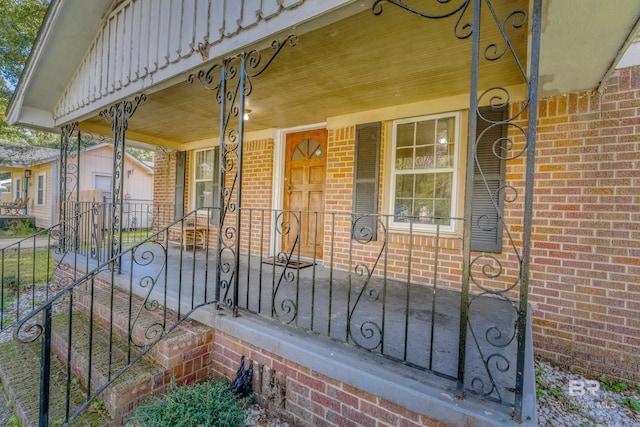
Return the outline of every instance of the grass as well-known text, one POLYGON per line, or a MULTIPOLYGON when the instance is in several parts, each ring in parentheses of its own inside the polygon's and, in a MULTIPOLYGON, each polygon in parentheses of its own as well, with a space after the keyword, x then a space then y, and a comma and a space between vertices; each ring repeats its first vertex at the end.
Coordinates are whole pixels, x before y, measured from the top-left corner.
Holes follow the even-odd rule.
POLYGON ((3 251, 3 255, 0 259, 0 272, 5 291, 10 290, 15 291, 18 285, 22 285, 46 283, 51 280, 53 272, 53 261, 50 250, 46 248, 26 249, 19 252, 12 250, 3 251), (18 277, 20 282, 18 284, 18 277))
MULTIPOLYGON (((619 393, 624 393, 628 388, 627 384, 608 379, 604 376, 600 376, 599 379, 603 389, 609 392, 619 393)), ((640 412, 640 404, 639 400, 635 397, 631 396, 624 396, 617 400, 622 405, 627 407, 636 412, 640 412)), ((635 390, 640 393, 640 384, 635 386, 635 390)))

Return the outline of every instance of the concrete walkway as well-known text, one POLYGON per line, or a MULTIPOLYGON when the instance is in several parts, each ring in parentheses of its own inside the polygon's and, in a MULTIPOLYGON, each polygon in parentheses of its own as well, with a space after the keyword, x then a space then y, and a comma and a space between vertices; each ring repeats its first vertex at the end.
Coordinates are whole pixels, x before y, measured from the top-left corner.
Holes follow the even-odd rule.
POLYGON ((32 236, 29 237, 11 238, 0 237, 0 249, 4 249, 13 245, 17 245, 21 241, 21 247, 25 248, 34 246, 34 238, 35 240, 35 247, 45 247, 49 245, 50 241, 49 236, 43 235, 45 236, 36 236, 35 238, 32 236))

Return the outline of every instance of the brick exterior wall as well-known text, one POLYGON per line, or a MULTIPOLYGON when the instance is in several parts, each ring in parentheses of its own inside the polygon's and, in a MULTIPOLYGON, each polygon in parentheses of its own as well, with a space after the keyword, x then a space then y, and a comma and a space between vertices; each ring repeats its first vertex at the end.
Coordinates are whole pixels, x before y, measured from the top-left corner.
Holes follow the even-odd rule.
POLYGON ((251 361, 254 365, 253 389, 260 403, 287 419, 294 425, 356 427, 385 427, 389 426, 408 427, 429 426, 438 427, 443 425, 393 403, 352 387, 247 343, 223 332, 216 330, 213 344, 212 365, 214 376, 218 378, 234 378, 240 358, 244 354, 249 360, 244 363, 251 361))
POLYGON ((271 213, 272 199, 272 180, 274 141, 269 139, 246 142, 244 148, 243 164, 242 207, 247 209, 242 212, 241 250, 246 254, 251 246, 251 254, 256 254, 268 255, 271 244, 270 238, 272 211, 271 213))
POLYGON ((163 153, 158 151, 154 155, 154 172, 153 195, 153 201, 158 207, 158 211, 157 218, 154 219, 154 232, 173 221, 174 216, 176 167, 176 157, 175 153, 163 153))
POLYGON ((640 262, 640 66, 617 71, 608 80, 603 94, 593 93, 570 94, 542 99, 539 106, 531 276, 530 300, 534 305, 533 321, 534 343, 538 355, 590 375, 601 374, 635 382, 640 381, 640 262))
MULTIPOLYGON (((640 66, 618 71, 611 76, 603 94, 582 93, 561 95, 539 100, 539 115, 531 257, 530 302, 534 305, 533 320, 534 343, 539 356, 588 374, 604 374, 629 381, 640 381, 640 359, 637 349, 640 342, 637 331, 640 326, 640 116, 640 66)), ((519 255, 511 247, 512 241, 519 249, 522 245, 524 176, 526 155, 507 161, 506 182, 520 194, 516 201, 505 204, 505 218, 512 240, 504 233, 502 254, 479 258, 472 266, 472 275, 477 283, 497 289, 508 289, 515 284, 509 295, 518 298, 519 255), (485 264, 492 266, 486 272, 501 274, 483 280, 481 271, 485 264)), ((350 212, 352 205, 355 126, 328 130, 325 211, 350 212)), ((412 281, 429 284, 434 282, 434 235, 415 233, 411 243, 407 233, 391 231, 388 238, 387 271, 390 277, 405 278, 410 267, 412 281)), ((344 270, 361 262, 372 266, 380 250, 380 243, 360 244, 350 239, 350 217, 337 215, 335 224, 327 215, 324 226, 324 261, 344 270)), ((273 140, 248 142, 244 161, 243 206, 268 209, 271 205, 271 166, 273 162, 273 140)), ((462 266, 462 243, 459 236, 444 235, 439 240, 438 285, 459 289, 462 266)), ((511 155, 524 149, 524 137, 512 126, 509 135, 514 142, 511 155)), ((244 217, 243 233, 250 227, 253 248, 260 239, 261 231, 244 217)), ((382 126, 382 153, 389 137, 389 126, 382 126)), ((382 163, 380 175, 379 207, 385 190, 382 163)), ((527 117, 525 113, 515 123, 526 128, 527 117)), ((264 240, 268 242, 270 220, 265 222, 264 240)), ((243 251, 248 247, 248 237, 242 240, 243 251)), ((472 282, 471 292, 483 291, 472 282)), ((522 106, 513 104, 512 114, 522 106)), ((382 273, 380 263, 375 273, 382 273)))

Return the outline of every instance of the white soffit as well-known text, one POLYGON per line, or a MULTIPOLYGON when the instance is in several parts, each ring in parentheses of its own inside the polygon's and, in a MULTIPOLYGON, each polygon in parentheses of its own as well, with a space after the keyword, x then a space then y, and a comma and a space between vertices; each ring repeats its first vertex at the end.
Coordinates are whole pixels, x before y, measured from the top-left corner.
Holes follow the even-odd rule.
POLYGON ((101 25, 103 17, 108 10, 111 1, 81 1, 59 0, 60 8, 56 17, 57 21, 46 38, 41 50, 37 68, 32 71, 41 75, 37 78, 29 79, 29 89, 25 92, 24 104, 32 108, 44 110, 50 112, 66 87, 77 66, 101 25), (55 46, 51 46, 51 42, 55 43, 55 46))
POLYGON ((612 67, 629 37, 633 37, 632 32, 640 15, 640 0, 617 0, 613 1, 591 0, 546 0, 543 5, 540 65, 540 96, 546 96, 594 89, 612 67))

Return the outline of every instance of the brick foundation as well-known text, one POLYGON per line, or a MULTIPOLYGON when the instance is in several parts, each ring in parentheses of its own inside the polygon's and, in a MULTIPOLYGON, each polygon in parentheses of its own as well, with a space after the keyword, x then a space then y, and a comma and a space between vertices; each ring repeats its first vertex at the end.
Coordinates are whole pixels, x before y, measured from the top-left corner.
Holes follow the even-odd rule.
POLYGON ((444 426, 442 424, 390 402, 340 382, 245 342, 221 331, 217 330, 215 334, 212 358, 214 375, 218 378, 234 378, 241 355, 246 355, 254 365, 254 377, 253 388, 261 404, 296 425, 302 426, 379 427, 392 426, 407 427, 430 426, 444 426))

